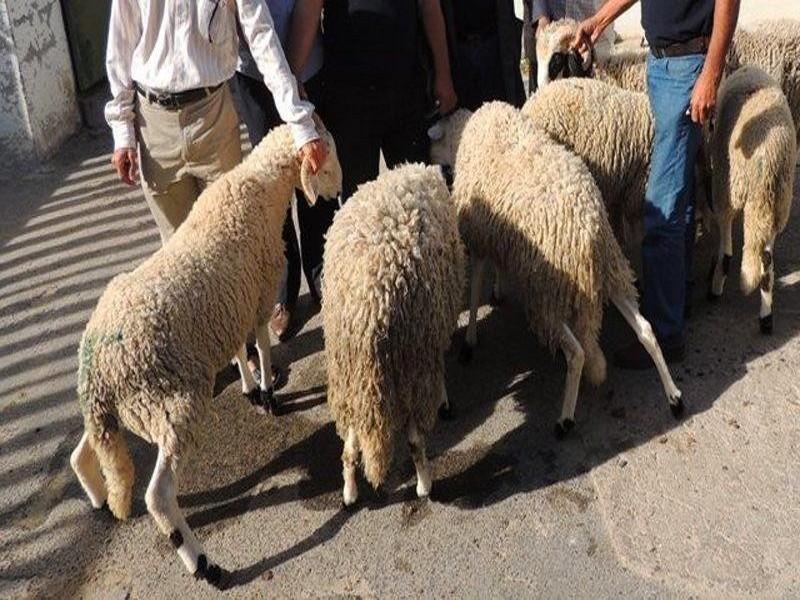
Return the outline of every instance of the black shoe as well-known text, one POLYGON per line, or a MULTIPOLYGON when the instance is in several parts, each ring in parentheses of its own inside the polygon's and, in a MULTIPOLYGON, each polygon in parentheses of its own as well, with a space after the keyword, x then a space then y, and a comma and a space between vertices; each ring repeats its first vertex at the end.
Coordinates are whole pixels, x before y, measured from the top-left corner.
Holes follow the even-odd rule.
MULTIPOLYGON (((637 341, 636 341, 614 353, 614 363, 618 368, 632 370, 647 370, 655 367, 655 364, 646 349, 637 341)), ((681 362, 685 357, 685 344, 681 344, 676 346, 662 346, 661 349, 663 357, 667 363, 681 362)))

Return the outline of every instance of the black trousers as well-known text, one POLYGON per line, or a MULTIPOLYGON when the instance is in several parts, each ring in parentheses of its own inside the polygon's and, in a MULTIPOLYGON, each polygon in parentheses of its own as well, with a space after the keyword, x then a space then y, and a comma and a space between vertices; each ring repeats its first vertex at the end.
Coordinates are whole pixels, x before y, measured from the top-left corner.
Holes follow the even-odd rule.
POLYGON ((381 149, 389 169, 403 162, 429 162, 429 142, 424 118, 426 106, 423 83, 401 86, 368 86, 329 81, 324 86, 321 104, 322 118, 334 138, 343 174, 343 187, 342 202, 346 201, 361 184, 377 178, 381 149))
MULTIPOLYGON (((298 223, 300 232, 299 245, 292 217, 290 206, 283 230, 287 263, 276 302, 293 307, 299 296, 301 268, 305 275, 312 296, 316 302, 320 301, 324 238, 338 206, 337 201, 320 198, 313 207, 308 204, 301 190, 296 190, 298 223)), ((248 135, 252 145, 256 146, 269 131, 282 123, 275 107, 273 98, 263 81, 249 77, 237 72, 232 82, 237 108, 248 129, 248 135)), ((313 77, 305 86, 312 102, 316 104, 315 99, 319 89, 319 83, 313 77)))
POLYGON ((499 38, 495 35, 476 39, 467 39, 459 40, 456 50, 457 60, 456 80, 455 84, 460 106, 473 111, 477 110, 483 103, 495 100, 511 101, 507 96, 504 85, 499 42, 499 38))

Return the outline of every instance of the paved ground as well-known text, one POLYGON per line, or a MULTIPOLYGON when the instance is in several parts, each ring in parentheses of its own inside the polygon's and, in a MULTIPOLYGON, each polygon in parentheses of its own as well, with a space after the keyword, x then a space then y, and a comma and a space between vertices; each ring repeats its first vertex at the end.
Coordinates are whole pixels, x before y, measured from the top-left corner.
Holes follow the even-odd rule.
MULTIPOLYGON (((222 389, 196 457, 182 477, 181 503, 210 556, 232 571, 231 597, 412 597, 764 597, 799 597, 800 465, 800 203, 796 203, 792 218, 777 247, 776 332, 769 338, 757 333, 757 297, 742 298, 734 276, 721 304, 709 305, 699 284, 690 329, 691 359, 673 371, 685 395, 689 416, 679 424, 670 417, 655 374, 628 374, 611 369, 605 386, 582 389, 574 434, 558 443, 551 433, 559 408, 565 365, 535 345, 514 302, 481 311, 479 352, 469 368, 448 357, 448 390, 461 411, 458 421, 438 425, 430 444, 435 476, 433 499, 419 502, 413 495, 412 465, 404 451, 386 493, 379 496, 362 487, 361 509, 354 513, 339 511, 341 445, 328 418, 319 318, 302 305, 308 319, 294 341, 274 348, 276 362, 290 367, 289 384, 280 395, 286 413, 278 418, 258 417, 240 397, 235 382, 222 389)), ((107 141, 83 135, 71 141, 59 159, 43 169, 0 181, 0 597, 171 598, 212 596, 213 592, 184 573, 166 539, 159 534, 144 508, 143 494, 155 457, 151 447, 132 439, 138 474, 133 518, 123 524, 91 509, 67 464, 82 427, 74 396, 77 341, 97 298, 112 275, 134 267, 157 247, 158 238, 140 194, 118 185, 108 166, 107 141)), ((602 345, 609 351, 629 339, 619 315, 609 311, 602 345)), ((713 241, 705 238, 699 245, 696 277, 703 282, 713 241)))

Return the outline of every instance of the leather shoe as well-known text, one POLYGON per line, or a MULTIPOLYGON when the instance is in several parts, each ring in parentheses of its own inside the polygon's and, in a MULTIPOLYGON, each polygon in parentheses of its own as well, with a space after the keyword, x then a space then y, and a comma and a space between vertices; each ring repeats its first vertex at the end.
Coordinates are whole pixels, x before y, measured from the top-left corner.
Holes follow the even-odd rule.
POLYGON ((291 311, 287 305, 280 303, 275 305, 269 324, 271 329, 274 334, 280 341, 284 341, 290 337, 291 319, 292 316, 291 311))
MULTIPOLYGON (((618 368, 632 370, 647 370, 655 368, 655 364, 650 355, 638 340, 615 352, 614 357, 614 363, 618 368)), ((681 344, 676 346, 662 346, 661 349, 663 357, 667 363, 681 362, 685 357, 685 344, 681 344)))

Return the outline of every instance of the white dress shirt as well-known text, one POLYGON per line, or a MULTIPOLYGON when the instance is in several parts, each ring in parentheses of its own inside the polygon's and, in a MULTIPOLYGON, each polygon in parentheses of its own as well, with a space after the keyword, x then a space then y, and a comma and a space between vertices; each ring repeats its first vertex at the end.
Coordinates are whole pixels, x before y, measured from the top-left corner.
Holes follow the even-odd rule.
POLYGON ((134 120, 135 95, 134 82, 156 92, 177 92, 198 88, 215 86, 230 79, 235 72, 238 57, 237 16, 258 68, 274 98, 276 107, 282 120, 291 126, 296 147, 319 137, 312 120, 313 106, 299 98, 296 81, 290 70, 265 2, 261 0, 113 0, 106 57, 106 68, 112 96, 105 109, 105 116, 112 130, 115 148, 136 147, 134 120))

